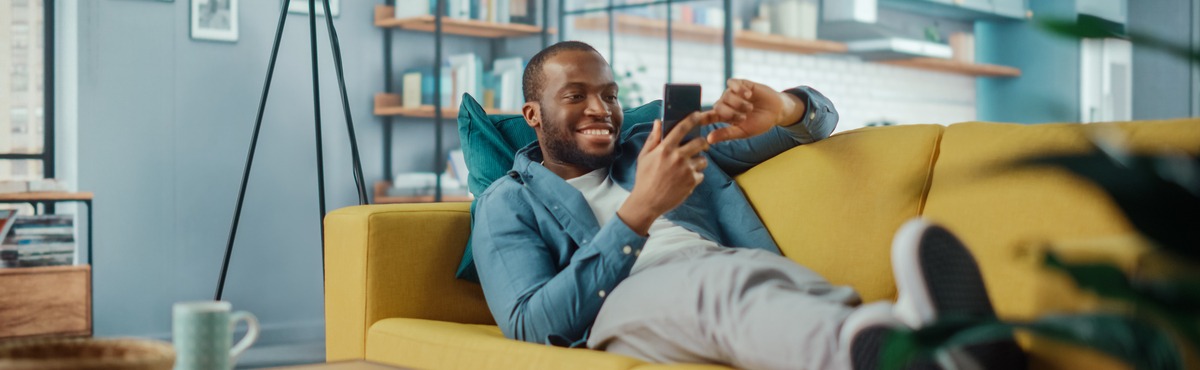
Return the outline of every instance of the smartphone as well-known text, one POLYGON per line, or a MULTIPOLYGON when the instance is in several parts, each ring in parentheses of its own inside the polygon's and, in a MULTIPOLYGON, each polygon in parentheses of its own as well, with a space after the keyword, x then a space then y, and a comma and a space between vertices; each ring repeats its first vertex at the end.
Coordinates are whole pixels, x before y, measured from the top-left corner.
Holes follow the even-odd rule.
MULTIPOLYGON (((662 134, 664 138, 681 121, 690 114, 701 110, 701 86, 697 84, 665 84, 664 89, 662 115, 663 129, 662 134)), ((697 126, 685 136, 681 143, 689 141, 700 136, 700 127, 697 126)))

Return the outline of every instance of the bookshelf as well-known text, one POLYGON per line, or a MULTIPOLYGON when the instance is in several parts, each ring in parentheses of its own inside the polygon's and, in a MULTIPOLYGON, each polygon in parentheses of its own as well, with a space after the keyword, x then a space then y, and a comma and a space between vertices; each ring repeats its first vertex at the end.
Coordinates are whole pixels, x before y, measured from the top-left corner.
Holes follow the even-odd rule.
MULTIPOLYGON (((742 48, 802 54, 838 54, 847 52, 846 45, 838 42, 823 40, 806 40, 736 29, 734 33, 734 45, 742 48)), ((951 73, 982 77, 1018 77, 1022 74, 1019 69, 1006 66, 977 63, 969 63, 955 60, 931 58, 915 58, 909 59, 871 61, 877 63, 947 73, 951 73)), ((616 32, 647 37, 666 37, 667 27, 666 21, 619 13, 615 18, 616 32)), ((679 23, 672 23, 672 38, 696 42, 718 44, 722 42, 722 29, 695 24, 679 23)), ((607 16, 579 17, 575 23, 576 27, 582 30, 602 31, 608 29, 609 22, 607 16)))
MULTIPOLYGON (((550 34, 554 34, 556 30, 532 24, 492 22, 473 19, 460 19, 430 14, 411 17, 395 18, 394 0, 374 7, 373 24, 385 32, 383 44, 385 59, 385 91, 375 94, 373 104, 374 115, 382 118, 384 126, 383 135, 384 179, 374 183, 374 203, 404 203, 450 201, 470 201, 471 197, 443 196, 440 192, 441 184, 439 175, 437 186, 438 192, 435 196, 403 197, 387 196, 387 191, 392 185, 392 124, 398 120, 431 119, 435 121, 434 169, 443 169, 445 155, 442 142, 442 122, 456 118, 459 113, 457 107, 425 105, 418 107, 403 107, 401 95, 392 90, 396 85, 393 77, 392 46, 392 30, 431 34, 434 38, 436 51, 430 51, 436 64, 446 59, 443 53, 444 35, 453 35, 493 41, 522 37, 541 36, 543 47, 548 42, 550 34), (439 20, 441 25, 440 32, 437 27, 439 20)), ((549 23, 544 10, 548 7, 549 0, 528 0, 531 6, 536 5, 542 10, 540 18, 543 25, 549 23)), ((522 112, 487 109, 488 114, 509 114, 520 115, 522 112)), ((495 52, 497 45, 493 43, 490 48, 495 52)), ((439 6, 447 6, 443 0, 439 6)))

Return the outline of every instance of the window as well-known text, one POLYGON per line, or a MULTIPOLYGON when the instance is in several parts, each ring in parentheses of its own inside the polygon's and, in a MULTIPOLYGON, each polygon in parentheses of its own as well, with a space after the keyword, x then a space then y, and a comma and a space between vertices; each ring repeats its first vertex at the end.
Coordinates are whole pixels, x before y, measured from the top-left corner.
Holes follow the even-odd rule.
POLYGON ((0 38, 5 38, 7 42, 0 43, 0 180, 30 180, 54 176, 53 123, 53 100, 47 98, 53 96, 53 39, 45 40, 43 36, 53 29, 53 0, 0 0, 0 20, 0 38))

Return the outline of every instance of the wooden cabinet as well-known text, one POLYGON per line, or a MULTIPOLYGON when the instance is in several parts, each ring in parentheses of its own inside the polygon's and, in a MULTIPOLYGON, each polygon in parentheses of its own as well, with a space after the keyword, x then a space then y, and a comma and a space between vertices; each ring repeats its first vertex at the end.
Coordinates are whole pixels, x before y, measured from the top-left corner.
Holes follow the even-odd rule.
POLYGON ((0 302, 0 338, 28 337, 52 335, 73 336, 88 336, 92 335, 91 292, 91 268, 87 265, 61 266, 0 269, 0 302))

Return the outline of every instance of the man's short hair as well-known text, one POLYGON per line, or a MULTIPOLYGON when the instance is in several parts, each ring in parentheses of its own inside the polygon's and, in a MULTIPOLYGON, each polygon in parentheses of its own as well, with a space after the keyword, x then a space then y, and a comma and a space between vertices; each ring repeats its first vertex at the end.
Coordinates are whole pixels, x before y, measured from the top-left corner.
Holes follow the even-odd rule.
POLYGON ((586 43, 578 41, 563 41, 552 45, 542 50, 533 56, 529 61, 525 69, 523 77, 523 93, 526 102, 537 101, 540 99, 545 78, 543 72, 543 66, 546 60, 564 51, 587 51, 600 53, 590 45, 586 43))

